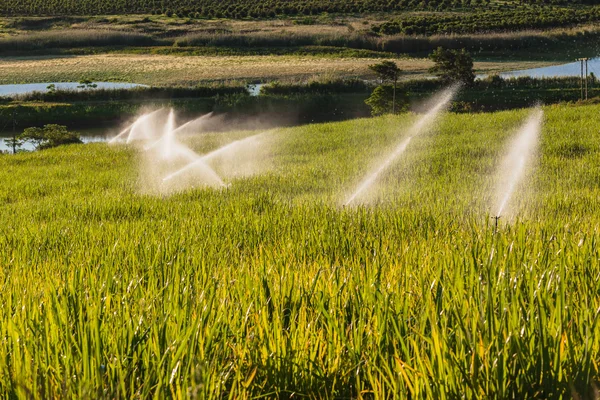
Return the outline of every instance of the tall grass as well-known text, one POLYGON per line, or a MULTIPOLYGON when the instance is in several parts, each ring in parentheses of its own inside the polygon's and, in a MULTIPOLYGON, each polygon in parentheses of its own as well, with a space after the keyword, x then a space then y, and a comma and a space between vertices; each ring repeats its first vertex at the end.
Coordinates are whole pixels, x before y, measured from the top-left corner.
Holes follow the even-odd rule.
POLYGON ((205 32, 190 34, 175 41, 175 46, 215 46, 238 47, 249 47, 320 46, 347 47, 352 48, 377 50, 377 39, 368 35, 357 33, 339 34, 341 33, 321 33, 317 32, 308 34, 304 33, 288 32, 260 32, 238 33, 232 33, 228 32, 222 33, 205 32))
POLYGON ((39 101, 48 102, 70 102, 93 101, 136 100, 149 100, 212 97, 218 95, 239 94, 237 93, 248 94, 247 89, 243 86, 212 85, 212 86, 180 87, 138 87, 130 89, 105 89, 83 90, 58 90, 46 92, 34 92, 26 94, 13 96, 13 100, 31 102, 39 101))
POLYGON ((327 46, 340 47, 397 53, 420 53, 429 52, 439 47, 458 49, 465 48, 472 51, 514 50, 532 48, 552 48, 569 44, 572 45, 573 41, 591 43, 597 40, 600 35, 600 31, 592 27, 582 27, 564 30, 540 31, 533 30, 508 33, 494 33, 461 35, 457 34, 447 35, 390 35, 376 36, 371 34, 358 32, 338 33, 326 33, 317 31, 309 33, 283 32, 252 32, 244 33, 222 32, 204 32, 191 34, 175 40, 175 45, 184 47, 191 46, 213 46, 258 48, 271 47, 327 46))
POLYGON ((126 46, 144 46, 157 45, 158 41, 147 35, 138 33, 107 30, 79 30, 69 29, 67 30, 56 30, 32 33, 4 38, 0 38, 0 52, 9 52, 58 48, 87 47, 126 46))
MULTIPOLYGON (((427 135, 414 138, 409 152, 378 184, 379 206, 342 209, 337 205, 343 194, 388 147, 397 142, 414 117, 406 116, 310 126, 277 131, 271 160, 276 167, 264 176, 233 181, 229 190, 192 190, 163 199, 137 194, 137 154, 130 149, 95 145, 75 146, 0 158, 0 305, 0 398, 43 398, 199 398, 300 397, 325 398, 594 398, 600 358, 599 293, 600 260, 598 200, 600 196, 599 106, 547 108, 540 153, 531 175, 519 192, 520 217, 494 231, 487 214, 495 169, 513 132, 527 116, 527 111, 474 115, 448 115, 427 135)), ((215 133, 190 144, 205 152, 228 138, 215 133)))
POLYGON ((528 31, 505 33, 434 35, 387 35, 379 36, 366 32, 321 32, 317 27, 314 31, 302 33, 285 31, 279 32, 258 31, 248 32, 216 32, 212 31, 191 33, 181 37, 161 38, 148 34, 109 29, 67 29, 43 31, 2 38, 0 38, 0 52, 9 53, 32 51, 42 52, 51 50, 93 47, 144 47, 159 46, 152 51, 162 54, 183 54, 186 50, 191 55, 218 54, 228 55, 235 54, 270 54, 269 48, 273 54, 293 53, 297 54, 336 55, 350 57, 379 56, 374 53, 339 53, 334 50, 341 48, 387 53, 386 57, 395 54, 426 54, 439 47, 458 49, 464 48, 473 52, 489 52, 506 50, 535 49, 546 49, 561 48, 561 53, 565 53, 564 46, 573 46, 573 43, 589 45, 592 53, 600 33, 595 27, 585 26, 566 30, 528 31), (199 47, 199 52, 194 53, 193 49, 199 47))

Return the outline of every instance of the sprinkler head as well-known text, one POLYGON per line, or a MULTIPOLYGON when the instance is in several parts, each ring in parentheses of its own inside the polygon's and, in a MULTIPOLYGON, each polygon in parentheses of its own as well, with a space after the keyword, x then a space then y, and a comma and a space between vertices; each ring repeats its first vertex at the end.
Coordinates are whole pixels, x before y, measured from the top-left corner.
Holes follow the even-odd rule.
POLYGON ((500 215, 496 216, 490 217, 495 220, 494 234, 495 233, 496 233, 498 229, 498 222, 501 217, 500 215))

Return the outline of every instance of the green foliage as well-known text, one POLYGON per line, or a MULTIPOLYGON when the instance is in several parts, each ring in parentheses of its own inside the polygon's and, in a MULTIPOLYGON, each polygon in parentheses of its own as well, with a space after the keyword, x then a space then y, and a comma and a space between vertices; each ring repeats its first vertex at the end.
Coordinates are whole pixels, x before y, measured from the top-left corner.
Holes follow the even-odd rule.
POLYGON ((9 37, 0 37, 0 52, 24 52, 32 50, 46 50, 60 48, 83 47, 129 46, 146 46, 159 44, 159 42, 147 35, 138 33, 102 30, 72 30, 58 30, 44 31, 9 37))
POLYGON ((8 150, 7 153, 14 153, 12 154, 19 152, 24 143, 22 139, 21 141, 17 136, 12 136, 14 137, 9 137, 3 138, 3 139, 5 146, 9 148, 9 152, 8 150))
POLYGON ((464 49, 460 50, 448 50, 440 47, 431 53, 429 57, 435 64, 429 71, 439 77, 442 82, 447 83, 461 83, 469 86, 473 84, 475 77, 473 66, 473 60, 469 53, 464 49))
POLYGON ((586 8, 576 7, 562 8, 546 7, 539 7, 531 8, 527 7, 516 10, 512 8, 501 10, 488 10, 471 13, 437 14, 402 16, 402 18, 394 19, 372 27, 371 30, 375 33, 383 35, 394 35, 398 34, 411 35, 432 35, 465 34, 500 32, 512 32, 520 30, 541 29, 570 26, 600 21, 600 7, 590 7, 586 8))
POLYGON ((212 18, 274 18, 278 16, 307 16, 296 21, 301 24, 310 24, 311 17, 324 13, 348 13, 379 12, 416 9, 450 9, 470 4, 459 0, 430 0, 426 3, 417 3, 411 0, 400 0, 392 2, 373 0, 356 0, 352 1, 340 0, 265 0, 258 2, 246 0, 225 0, 218 2, 211 0, 170 0, 167 4, 150 0, 127 1, 121 0, 48 0, 40 3, 34 0, 4 0, 0 5, 0 15, 57 15, 64 14, 68 15, 143 14, 162 14, 168 17, 189 18, 205 17, 212 18))
MULTIPOLYGON (((171 18, 201 18, 270 19, 278 17, 295 16, 294 23, 308 25, 313 24, 316 19, 326 19, 330 13, 347 13, 388 12, 414 10, 421 11, 473 11, 484 12, 492 8, 503 11, 525 10, 529 9, 537 10, 533 7, 521 7, 522 3, 544 6, 539 8, 550 9, 546 3, 572 5, 573 1, 563 0, 533 0, 519 1, 511 0, 501 3, 478 0, 429 0, 425 1, 405 0, 386 1, 378 0, 327 0, 263 0, 259 2, 247 0, 224 0, 217 2, 213 0, 171 0, 165 3, 153 0, 137 0, 133 1, 119 0, 3 0, 0 4, 0 15, 18 16, 37 15, 69 15, 71 19, 76 19, 75 15, 140 14, 161 14, 171 18)), ((587 4, 597 4, 597 0, 582 0, 574 3, 587 4)), ((571 13, 561 11, 564 15, 563 20, 572 18, 571 13)), ((31 25, 43 25, 44 21, 30 21, 31 25)), ((553 11, 552 17, 560 11, 553 11)))
MULTIPOLYGON (((372 163, 396 145, 418 116, 406 115, 280 130, 274 133, 273 169, 265 175, 234 180, 227 190, 196 189, 164 198, 138 194, 139 155, 131 149, 98 144, 58 148, 36 153, 0 156, 0 305, 0 358, 4 362, 0 382, 1 398, 255 398, 259 397, 356 398, 373 393, 373 398, 527 398, 531 399, 592 398, 599 383, 600 327, 598 323, 600 260, 599 232, 600 166, 600 106, 547 108, 539 156, 514 205, 519 210, 517 220, 503 219, 496 235, 487 215, 497 167, 516 128, 527 116, 527 111, 443 116, 431 134, 413 137, 409 151, 384 175, 374 191, 380 206, 347 208, 337 206, 347 190, 360 180, 372 163)), ((224 134, 206 134, 190 144, 203 154, 219 147, 224 134)), ((252 134, 239 132, 227 138, 231 140, 252 134)))
POLYGON ((18 140, 24 142, 31 142, 37 150, 41 150, 68 144, 72 144, 83 143, 76 133, 70 132, 68 131, 66 126, 63 126, 54 124, 44 125, 44 128, 34 127, 25 129, 23 133, 18 136, 18 140))
MULTIPOLYGON (((395 113, 398 108, 396 106, 396 92, 397 82, 400 76, 401 71, 395 62, 387 60, 380 63, 368 66, 380 79, 382 83, 388 81, 392 82, 391 112, 395 113)), ((387 94, 385 88, 377 90, 377 88, 366 102, 371 107, 373 115, 380 115, 384 112, 383 107, 385 106, 387 94)))
POLYGON ((78 91, 74 90, 57 90, 54 86, 54 89, 47 92, 34 92, 22 95, 13 96, 15 100, 31 102, 41 101, 42 102, 74 102, 130 100, 138 101, 145 100, 172 99, 198 98, 203 97, 209 98, 219 95, 230 95, 243 93, 247 92, 244 86, 235 86, 216 85, 212 86, 180 87, 144 87, 142 86, 130 89, 102 89, 78 91))
POLYGON ((308 94, 312 93, 319 94, 365 93, 369 92, 371 88, 364 80, 354 78, 356 79, 335 79, 317 80, 311 81, 306 84, 290 84, 278 82, 272 82, 267 85, 261 87, 260 95, 278 95, 301 94, 308 94))
POLYGON ((389 81, 396 83, 400 76, 401 71, 395 62, 387 60, 380 63, 371 65, 370 64, 369 69, 375 73, 382 82, 389 81))
POLYGON ((97 88, 97 84, 93 83, 91 80, 87 79, 86 80, 82 80, 79 82, 78 89, 93 89, 97 88))
MULTIPOLYGON (((375 116, 392 113, 394 109, 394 94, 395 90, 392 85, 380 85, 374 89, 369 98, 364 101, 371 109, 371 114, 375 116)), ((396 92, 395 111, 396 113, 404 112, 409 109, 410 103, 407 93, 400 94, 396 92)))

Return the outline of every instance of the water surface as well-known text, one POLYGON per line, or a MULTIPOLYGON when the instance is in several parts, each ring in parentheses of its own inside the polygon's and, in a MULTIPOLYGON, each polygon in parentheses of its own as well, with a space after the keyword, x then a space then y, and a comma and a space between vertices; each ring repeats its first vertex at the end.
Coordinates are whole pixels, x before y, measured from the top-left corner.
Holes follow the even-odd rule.
MULTIPOLYGON (((512 71, 499 74, 501 77, 506 78, 528 76, 535 78, 542 78, 580 76, 581 72, 581 63, 578 61, 559 65, 512 71)), ((600 72, 600 57, 588 60, 588 73, 594 73, 597 77, 600 72)))
POLYGON ((87 90, 110 89, 130 89, 138 87, 146 87, 148 86, 133 83, 111 82, 92 82, 98 87, 92 88, 90 87, 80 88, 81 84, 76 82, 50 82, 48 83, 14 84, 4 85, 0 85, 0 96, 11 96, 29 94, 35 92, 48 92, 48 86, 55 85, 56 90, 71 90, 76 91, 87 90))
MULTIPOLYGON (((69 130, 79 134, 82 141, 86 143, 105 142, 109 140, 114 134, 113 130, 109 129, 87 129, 85 130, 71 129, 69 130)), ((7 145, 5 139, 12 137, 10 133, 6 132, 2 132, 0 135, 0 152, 5 152, 7 151, 11 153, 13 149, 7 145)), ((30 143, 26 143, 19 149, 30 151, 34 150, 34 146, 30 143)), ((20 134, 22 130, 18 132, 20 134)))

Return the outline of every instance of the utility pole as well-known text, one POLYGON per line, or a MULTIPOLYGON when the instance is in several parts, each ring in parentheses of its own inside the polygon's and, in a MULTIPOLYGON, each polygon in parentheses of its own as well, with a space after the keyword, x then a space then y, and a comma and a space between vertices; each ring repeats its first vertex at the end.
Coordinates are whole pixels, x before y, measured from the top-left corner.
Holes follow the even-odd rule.
POLYGON ((583 75, 584 71, 583 70, 583 60, 581 59, 579 59, 581 67, 580 80, 581 91, 580 100, 583 100, 583 81, 584 77, 583 75))
POLYGON ((584 101, 584 93, 586 101, 588 98, 588 62, 589 58, 580 58, 576 60, 579 61, 581 66, 581 73, 580 77, 581 77, 580 81, 581 85, 581 92, 580 99, 584 101), (585 73, 584 70, 584 61, 585 63, 585 73))
POLYGON ((585 58, 585 95, 586 101, 588 98, 588 58, 585 58))
POLYGON ((13 122, 13 139, 12 143, 13 151, 13 155, 16 154, 16 109, 13 108, 12 118, 13 122))

